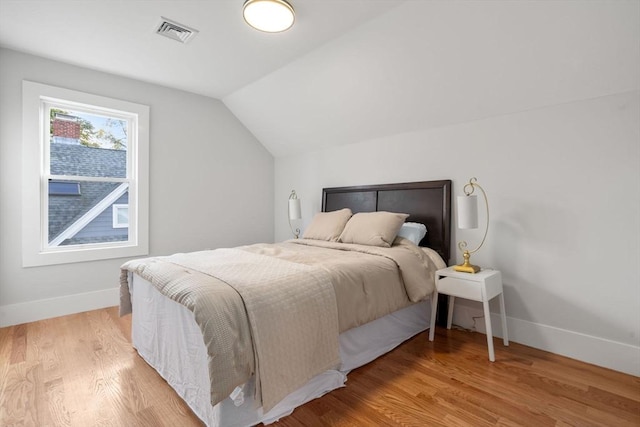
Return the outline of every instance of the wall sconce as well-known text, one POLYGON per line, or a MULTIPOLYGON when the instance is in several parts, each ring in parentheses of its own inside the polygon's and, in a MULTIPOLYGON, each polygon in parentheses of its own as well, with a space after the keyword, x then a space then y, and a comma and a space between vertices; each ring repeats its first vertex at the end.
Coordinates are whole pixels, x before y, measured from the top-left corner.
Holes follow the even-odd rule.
POLYGON ((463 264, 454 266, 455 271, 471 273, 476 273, 480 271, 481 267, 470 264, 470 255, 478 251, 485 241, 488 232, 489 224, 489 211, 488 200, 485 192, 481 186, 477 184, 477 180, 474 176, 463 188, 465 196, 457 196, 457 220, 459 229, 474 229, 478 228, 478 207, 477 196, 473 194, 476 187, 482 192, 484 198, 486 209, 486 223, 484 235, 481 242, 478 247, 472 250, 467 250, 467 241, 461 241, 457 244, 459 248, 463 253, 464 260, 463 264))
POLYGON ((299 198, 298 200, 295 190, 292 191, 289 197, 288 204, 288 215, 290 228, 296 239, 298 239, 300 234, 300 229, 298 228, 294 229, 291 222, 293 220, 298 220, 302 218, 301 213, 301 203, 299 198))

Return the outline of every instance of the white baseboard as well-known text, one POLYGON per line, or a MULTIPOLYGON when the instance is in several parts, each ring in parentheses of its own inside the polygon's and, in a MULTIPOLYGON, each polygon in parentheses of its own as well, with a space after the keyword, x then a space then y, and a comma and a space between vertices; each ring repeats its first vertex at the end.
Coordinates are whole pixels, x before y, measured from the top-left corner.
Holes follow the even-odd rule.
MULTIPOLYGON (((640 377, 640 347, 523 320, 507 316, 507 324, 509 332, 509 340, 515 342, 575 359, 640 377)), ((113 306, 119 305, 119 287, 97 291, 9 305, 0 306, 0 327, 4 327, 113 306)), ((485 333, 483 310, 457 304, 454 311, 453 323, 468 329, 474 328, 474 317, 478 318, 475 323, 475 331, 485 333)), ((499 314, 492 313, 493 334, 497 337, 503 337, 499 314)))
POLYGON ((103 290, 33 301, 22 303, 0 306, 0 327, 4 327, 56 317, 71 314, 93 310, 106 307, 115 306, 119 304, 119 287, 103 290))
MULTIPOLYGON (((511 341, 592 364, 633 375, 640 376, 640 347, 588 335, 515 318, 507 317, 508 339, 511 341)), ((474 325, 473 317, 478 318, 475 322, 475 331, 482 333, 486 333, 484 318, 482 310, 459 304, 456 304, 454 309, 453 324, 458 325, 466 329, 473 329, 474 325)), ((491 313, 493 336, 502 337, 502 328, 499 314, 491 313)))

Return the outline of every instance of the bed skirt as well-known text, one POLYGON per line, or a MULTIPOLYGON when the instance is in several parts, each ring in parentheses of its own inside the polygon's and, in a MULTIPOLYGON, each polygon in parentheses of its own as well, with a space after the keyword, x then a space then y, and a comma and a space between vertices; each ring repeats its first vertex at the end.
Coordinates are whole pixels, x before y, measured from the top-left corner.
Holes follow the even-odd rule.
POLYGON ((287 396, 267 413, 263 413, 261 408, 257 408, 253 399, 254 385, 252 380, 239 387, 226 399, 213 407, 210 403, 210 389, 207 362, 207 354, 200 329, 196 324, 193 313, 183 306, 165 297, 148 282, 136 275, 129 279, 132 297, 132 343, 142 358, 158 372, 206 425, 212 427, 239 427, 255 425, 261 423, 268 424, 292 413, 295 408, 344 385, 349 371, 365 364, 386 353, 414 335, 427 329, 429 325, 431 306, 429 301, 420 302, 358 327, 344 332, 339 336, 341 365, 338 370, 328 370, 311 379, 307 384, 287 396))

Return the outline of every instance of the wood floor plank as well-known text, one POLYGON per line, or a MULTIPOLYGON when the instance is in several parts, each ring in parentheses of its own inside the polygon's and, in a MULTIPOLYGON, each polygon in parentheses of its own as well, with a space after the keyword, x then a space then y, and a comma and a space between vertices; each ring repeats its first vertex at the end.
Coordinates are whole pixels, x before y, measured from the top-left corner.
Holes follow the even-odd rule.
POLYGON ((8 328, 0 328, 0 418, 1 420, 2 408, 2 403, 4 403, 3 395, 8 379, 10 364, 9 362, 12 349, 13 334, 15 329, 7 327, 8 328))
MULTIPOLYGON (((101 345, 92 328, 87 317, 87 313, 79 313, 61 318, 61 326, 60 331, 70 338, 66 340, 66 347, 62 350, 65 363, 63 379, 65 383, 65 389, 70 391, 68 403, 71 411, 73 425, 77 425, 83 421, 92 425, 113 425, 113 420, 117 419, 121 408, 109 400, 109 389, 111 385, 100 367, 100 360, 97 352, 101 349, 101 345)), ((112 364, 118 364, 118 360, 114 360, 109 364, 111 369, 112 364)))
POLYGON ((42 424, 43 425, 50 425, 70 427, 72 425, 71 420, 71 414, 67 408, 65 398, 64 381, 60 378, 44 383, 45 393, 46 394, 44 403, 46 404, 48 411, 46 411, 47 418, 49 421, 42 424))
POLYGON ((12 338, 13 340, 11 349, 10 362, 12 364, 23 362, 26 360, 26 340, 27 326, 26 324, 16 325, 12 338))
POLYGON ((0 425, 38 426, 43 424, 40 422, 45 418, 45 414, 40 413, 39 409, 44 409, 41 399, 43 395, 38 395, 38 391, 39 385, 37 381, 41 376, 36 372, 41 368, 39 364, 35 363, 22 362, 22 363, 11 364, 0 396, 0 425))
MULTIPOLYGON (((598 367, 514 343, 505 348, 500 339, 495 339, 496 363, 488 362, 485 336, 478 333, 437 328, 435 342, 429 342, 426 333, 421 333, 380 358, 350 373, 346 386, 302 406, 276 424, 283 427, 438 426, 640 426, 640 378, 598 367)), ((130 346, 131 316, 119 317, 117 307, 104 309, 0 329, 0 426, 111 426, 116 427, 147 426, 203 426, 201 422, 169 386, 130 346)))
POLYGON ((64 348, 68 337, 64 334, 59 334, 56 327, 57 322, 49 320, 42 320, 44 321, 35 322, 28 324, 27 358, 30 360, 37 360, 42 365, 43 379, 45 382, 54 381, 61 378, 63 374, 63 360, 59 350, 64 348))

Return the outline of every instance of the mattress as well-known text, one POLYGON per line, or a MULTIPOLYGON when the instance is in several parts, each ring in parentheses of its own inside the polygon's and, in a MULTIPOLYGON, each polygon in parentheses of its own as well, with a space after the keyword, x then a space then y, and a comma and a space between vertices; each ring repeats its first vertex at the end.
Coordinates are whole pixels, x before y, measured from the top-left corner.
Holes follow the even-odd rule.
POLYGON ((158 372, 206 425, 214 427, 250 426, 260 423, 268 424, 292 413, 295 408, 330 391, 345 385, 348 372, 373 360, 392 349, 407 339, 428 328, 431 309, 429 300, 417 303, 360 326, 341 333, 339 339, 340 366, 334 370, 328 370, 314 377, 303 386, 287 396, 267 413, 256 407, 253 397, 254 393, 253 379, 235 389, 228 398, 213 407, 210 402, 210 386, 207 364, 207 353, 200 329, 196 323, 192 312, 178 303, 164 296, 149 282, 132 273, 129 281, 132 307, 132 343, 142 358, 158 372))

